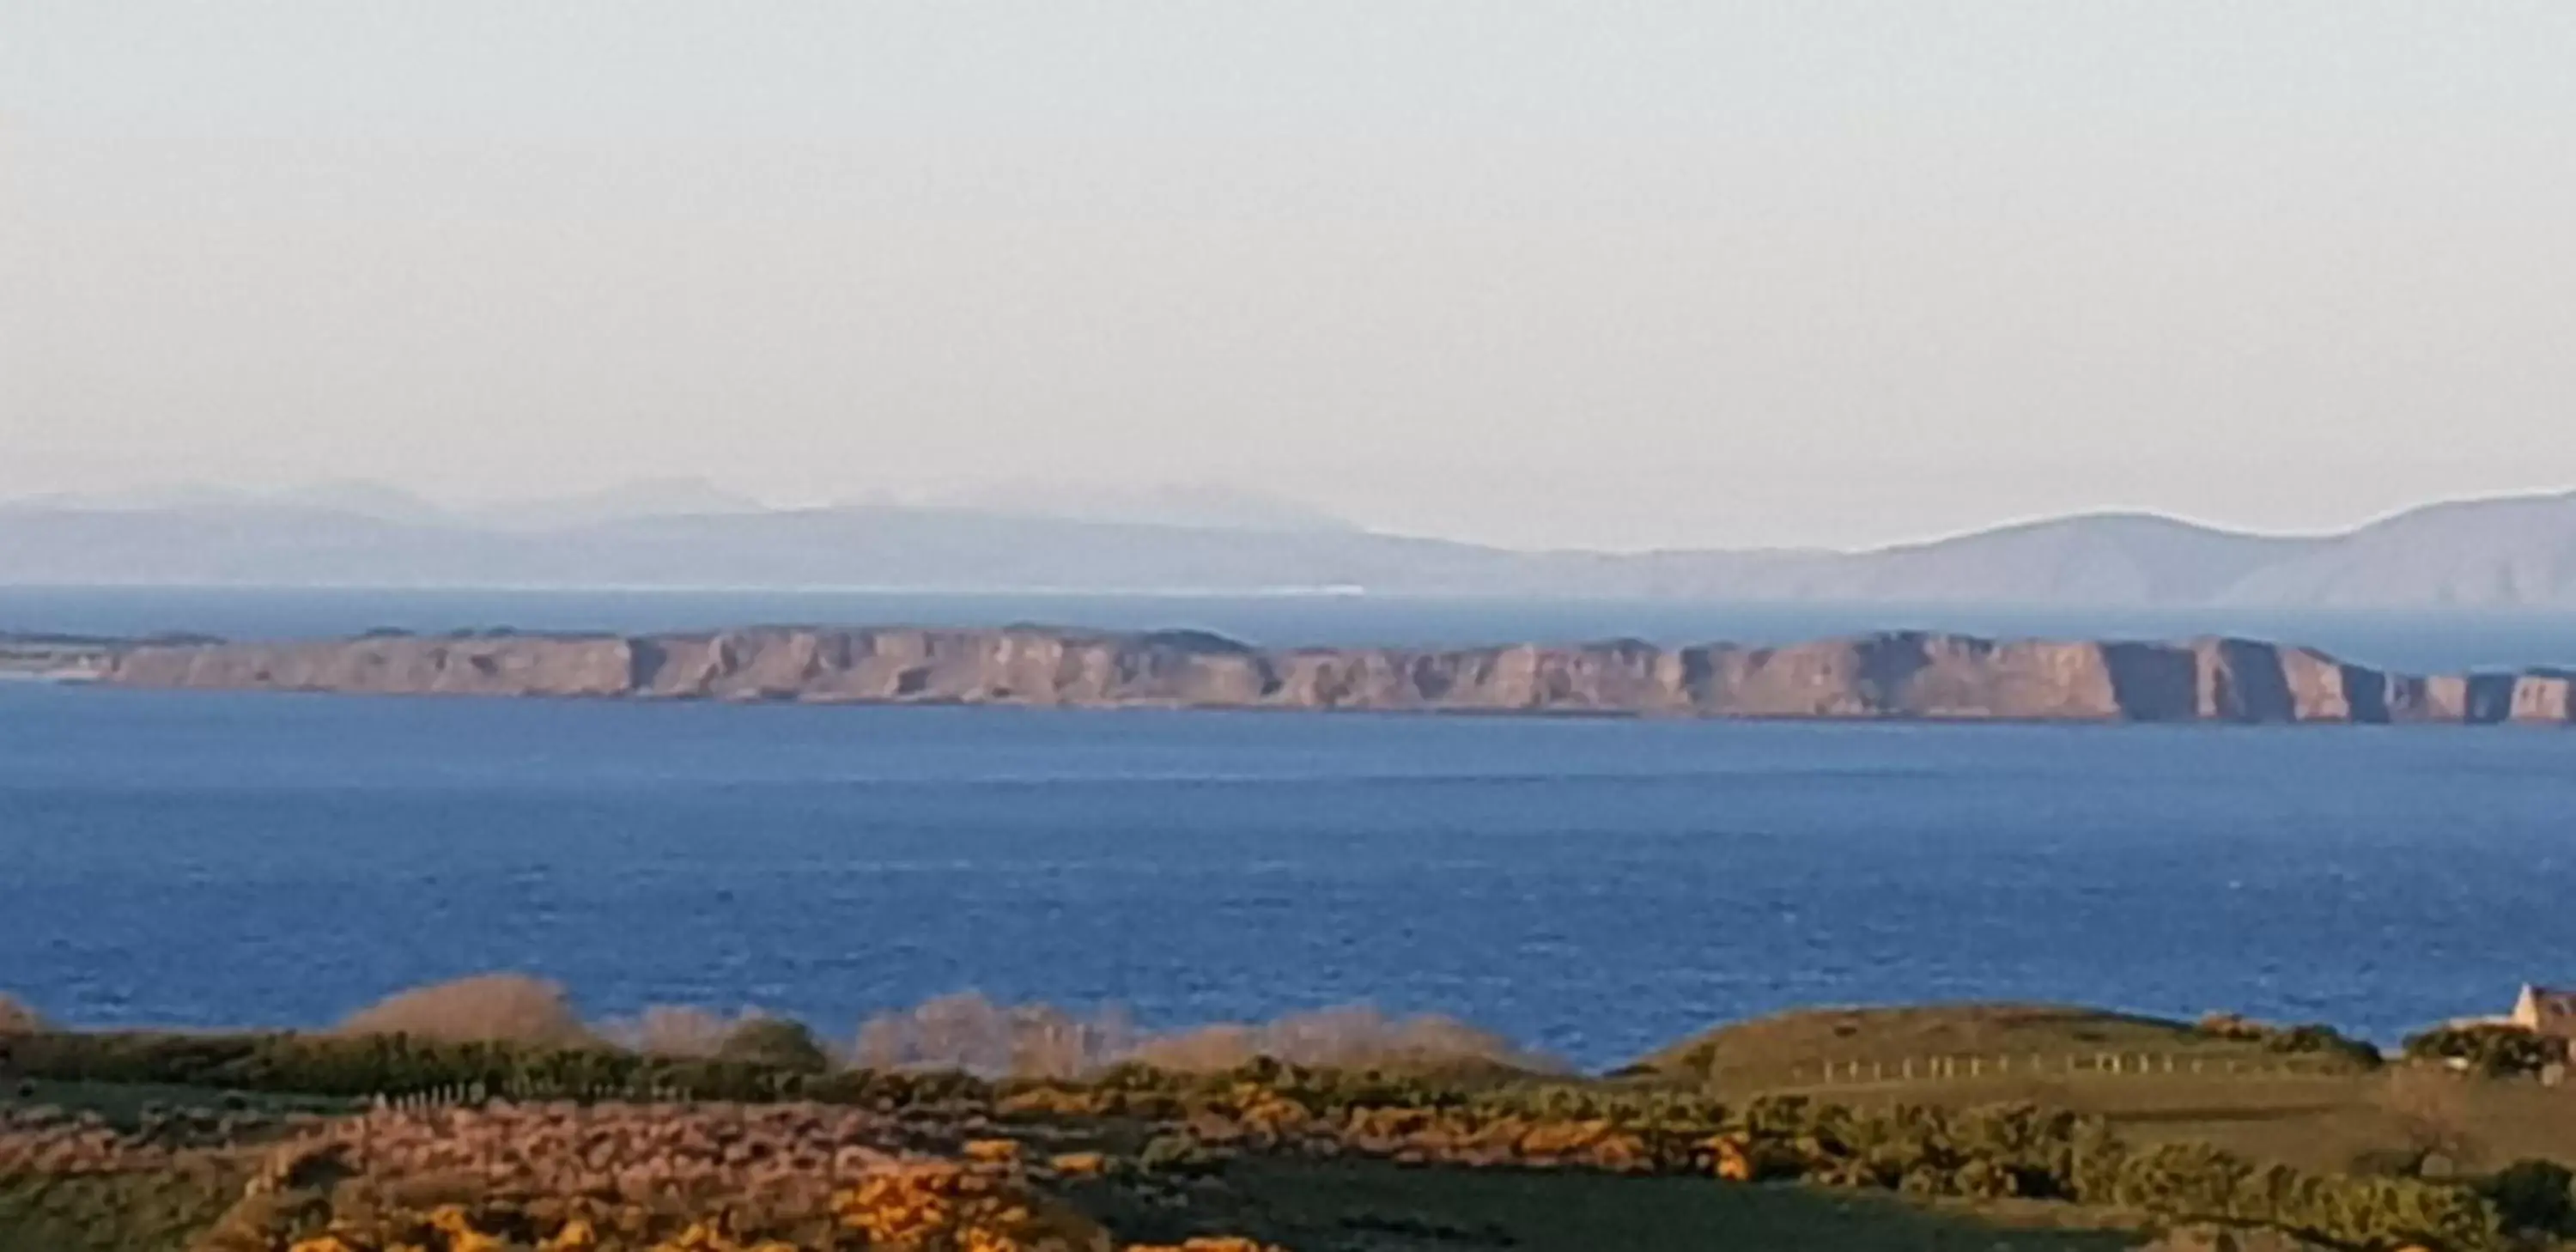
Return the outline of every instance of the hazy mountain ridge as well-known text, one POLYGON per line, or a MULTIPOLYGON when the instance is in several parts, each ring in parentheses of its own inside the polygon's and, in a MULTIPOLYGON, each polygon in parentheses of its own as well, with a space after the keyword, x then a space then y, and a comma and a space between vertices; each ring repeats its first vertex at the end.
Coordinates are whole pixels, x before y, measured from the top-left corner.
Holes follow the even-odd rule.
POLYGON ((376 632, 354 639, 295 642, 137 644, 78 659, 79 676, 124 686, 360 694, 682 699, 770 702, 1240 708, 1323 711, 1527 713, 1751 718, 2393 724, 2576 724, 2576 676, 2554 671, 2412 675, 2344 663, 2319 651, 2239 638, 2206 637, 2177 642, 2002 640, 1948 633, 1894 632, 1770 647, 1715 643, 1667 648, 1632 640, 1570 645, 1520 644, 1466 648, 1258 647, 1199 629, 1112 633, 1022 625, 1003 629, 895 627, 761 627, 657 635, 472 633, 429 636, 376 632))
MULTIPOLYGON (((2333 537, 2272 537, 2230 532, 2143 513, 2054 518, 1870 552, 1681 550, 1643 553, 1530 552, 1337 528, 1318 516, 1258 503, 1242 516, 1281 518, 1279 527, 1057 516, 999 508, 862 505, 796 510, 766 509, 691 483, 595 494, 580 501, 507 513, 361 507, 384 497, 352 484, 280 497, 195 498, 167 505, 41 500, 0 506, 0 584, 66 584, 706 587, 1238 592, 1357 589, 1388 594, 1665 597, 1752 602, 2012 603, 2035 606, 2576 609, 2576 494, 2434 504, 2333 537), (674 500, 709 506, 679 513, 653 509, 674 500)), ((1223 504, 1200 494, 1174 497, 1203 511, 1223 504)))

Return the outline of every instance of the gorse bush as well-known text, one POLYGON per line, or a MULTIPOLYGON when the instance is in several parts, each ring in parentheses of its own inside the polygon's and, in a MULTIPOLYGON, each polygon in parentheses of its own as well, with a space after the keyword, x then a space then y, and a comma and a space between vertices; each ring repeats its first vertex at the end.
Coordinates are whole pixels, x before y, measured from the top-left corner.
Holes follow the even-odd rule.
POLYGON ((466 1086, 533 1099, 609 1097, 760 1101, 791 1098, 897 1114, 917 1123, 960 1126, 1106 1119, 1156 1128, 1170 1161, 1218 1161, 1235 1152, 1371 1157, 1465 1168, 1562 1169, 1785 1181, 1943 1197, 2056 1199, 2127 1208, 2182 1221, 2210 1220, 2274 1227, 2351 1249, 2383 1251, 2415 1245, 2447 1252, 2497 1252, 2508 1201, 2523 1221, 2542 1220, 2547 1181, 2525 1169, 2509 1192, 2397 1178, 2323 1176, 2254 1164, 2204 1145, 2128 1146, 2094 1119, 2022 1105, 1956 1111, 1898 1106, 1859 1108, 1781 1097, 1731 1107, 1694 1091, 1512 1077, 1310 1068, 1262 1060, 1229 1072, 1176 1073, 1130 1062, 1086 1080, 990 1082, 957 1072, 848 1070, 816 1074, 763 1063, 647 1056, 598 1046, 551 1048, 492 1042, 455 1044, 398 1036, 213 1036, 32 1034, 12 1041, 24 1071, 39 1077, 346 1095, 466 1086))
POLYGON ((2390 1076, 2377 1093, 2375 1102, 2399 1128, 2405 1140, 2405 1167, 2394 1172, 2401 1174, 2420 1174, 2439 1157, 2455 1169, 2480 1154, 2472 1128, 2476 1121, 2468 1106, 2466 1085, 2459 1077, 2438 1068, 2409 1066, 2390 1076))
POLYGON ((1266 1024, 1208 1026, 1141 1039, 1123 1059, 1179 1072, 1207 1072, 1236 1069, 1261 1058, 1316 1068, 1401 1070, 1494 1069, 1542 1073, 1563 1072, 1562 1062, 1523 1050, 1503 1036, 1437 1014, 1391 1018, 1370 1007, 1348 1007, 1288 1016, 1266 1024))
POLYGON ((2472 1189, 2408 1179, 2314 1175, 2285 1166, 2260 1167, 2207 1145, 2175 1144, 2134 1152, 2106 1146, 2080 1164, 2075 1197, 2085 1202, 2129 1208, 2183 1220, 2212 1220, 2272 1227, 2346 1248, 2389 1249, 2420 1246, 2460 1252, 2485 1252, 2505 1246, 2503 1223, 2495 1207, 2472 1189))
MULTIPOLYGON (((28 1077, 62 1081, 165 1085, 329 1097, 361 1097, 466 1090, 515 1099, 647 1099, 670 1095, 722 1100, 765 1101, 804 1095, 807 1075, 772 1066, 729 1061, 650 1057, 597 1045, 552 1047, 492 1041, 452 1043, 403 1035, 187 1035, 151 1033, 43 1034, 12 1039, 13 1066, 28 1077)), ((872 1096, 874 1076, 855 1074, 838 1077, 853 1099, 872 1096)))
POLYGON ((2403 1046, 2404 1054, 2411 1060, 2452 1064, 2485 1077, 2535 1076, 2549 1066, 2567 1060, 2567 1043, 2515 1026, 2501 1024, 2441 1028, 2407 1038, 2403 1046))
POLYGON ((338 1029, 348 1035, 399 1035, 445 1043, 507 1043, 542 1046, 571 1046, 591 1039, 560 984, 517 974, 486 974, 401 992, 350 1016, 338 1029))
POLYGON ((2508 1229, 2547 1235, 2576 1235, 2576 1173, 2551 1160, 2522 1160, 2504 1168, 2480 1186, 2481 1192, 2489 1199, 2508 1229))
POLYGON ((831 1067, 832 1059, 808 1026, 791 1019, 751 1015, 737 1022, 726 1034, 716 1049, 715 1059, 808 1074, 820 1074, 831 1067))
MULTIPOLYGON (((2265 1226, 2362 1252, 2420 1246, 2445 1252, 2498 1252, 2508 1226, 2539 1231, 2566 1220, 2567 1182, 2541 1166, 2516 1167, 2480 1188, 2401 1177, 2330 1176, 2259 1165, 2206 1145, 2128 1146, 2097 1120, 2020 1104, 1967 1110, 1832 1105, 1792 1096, 1725 1105, 1704 1089, 1579 1081, 1534 1071, 1546 1063, 1495 1036, 1448 1020, 1340 1010, 1157 1035, 1139 1031, 1113 1010, 1089 1016, 955 995, 868 1022, 849 1068, 837 1068, 809 1029, 785 1019, 657 1009, 599 1035, 580 1028, 558 987, 503 975, 394 996, 333 1033, 216 1035, 23 1033, 9 1039, 10 1064, 28 1077, 350 1097, 442 1091, 532 1100, 809 1101, 901 1116, 910 1125, 973 1126, 1108 1121, 1145 1130, 1155 1160, 1197 1170, 1240 1152, 1385 1159, 1462 1168, 1556 1169, 1786 1181, 1941 1197, 2071 1200, 2187 1220, 2265 1226)), ((2424 1067, 2399 1076, 2446 1095, 2458 1081, 2424 1067)))
POLYGON ((631 1019, 614 1019, 596 1028, 596 1037, 608 1045, 648 1057, 669 1060, 720 1060, 775 1067, 802 1073, 820 1073, 832 1067, 833 1058, 809 1026, 794 1020, 749 1011, 733 1019, 694 1007, 653 1006, 631 1019))
POLYGON ((2378 1047, 2323 1024, 2274 1025, 2231 1013, 2212 1013, 2202 1017, 2193 1029, 2209 1038, 2261 1044, 2266 1050, 2287 1055, 2312 1055, 2338 1059, 2364 1069, 2376 1069, 2385 1061, 2378 1047))

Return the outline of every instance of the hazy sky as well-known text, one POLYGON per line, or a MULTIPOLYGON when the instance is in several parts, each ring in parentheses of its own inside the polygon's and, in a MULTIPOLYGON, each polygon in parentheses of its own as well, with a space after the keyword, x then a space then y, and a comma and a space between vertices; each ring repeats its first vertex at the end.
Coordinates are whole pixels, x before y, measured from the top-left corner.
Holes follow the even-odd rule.
POLYGON ((2270 530, 2337 527, 2429 497, 2576 486, 2576 4, 2329 0, 1958 3, 1468 0, 792 3, 0 0, 0 495, 199 479, 254 485, 371 477, 454 498, 515 495, 693 473, 785 503, 1030 478, 1255 485, 1394 528, 1527 544, 1869 544, 2055 511, 2135 506, 2270 530))

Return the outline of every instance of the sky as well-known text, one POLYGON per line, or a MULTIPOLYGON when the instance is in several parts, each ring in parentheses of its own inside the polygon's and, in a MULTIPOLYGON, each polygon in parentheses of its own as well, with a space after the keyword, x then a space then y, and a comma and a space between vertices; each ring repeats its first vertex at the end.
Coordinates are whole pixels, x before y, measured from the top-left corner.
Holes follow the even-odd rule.
POLYGON ((1381 528, 1526 546, 1868 546, 2060 512, 2135 508, 2270 532, 2334 530, 2434 498, 2576 488, 2576 4, 2495 2, 1423 0, 670 3, 661 0, 0 0, 0 495, 373 479, 455 502, 579 491, 631 479, 695 476, 783 505, 1030 484, 1239 486, 1297 499, 1381 528))

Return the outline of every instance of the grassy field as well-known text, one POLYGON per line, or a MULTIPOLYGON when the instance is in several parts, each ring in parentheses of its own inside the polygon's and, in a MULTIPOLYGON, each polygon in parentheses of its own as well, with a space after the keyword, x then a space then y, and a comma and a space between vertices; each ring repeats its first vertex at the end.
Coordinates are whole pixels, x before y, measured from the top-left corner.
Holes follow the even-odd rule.
POLYGON ((2395 1066, 2371 1071, 2318 1056, 2286 1056, 2258 1042, 2214 1037, 2184 1023, 2058 1006, 1964 1005, 1799 1012, 1722 1027, 1641 1062, 1660 1077, 1704 1084, 1730 1097, 1792 1093, 1860 1107, 1902 1103, 1953 1106, 2022 1101, 2102 1116, 2138 1142, 2201 1141, 2259 1159, 2326 1171, 2378 1168, 2391 1156, 2429 1150, 2462 1169, 2491 1168, 2530 1156, 2576 1162, 2576 1089, 2547 1088, 2529 1080, 2477 1081, 2395 1066), (2117 1072, 2096 1067, 2106 1057, 2124 1058, 2117 1072))
POLYGON ((9 1083, 0 1088, 0 1108, 50 1106, 68 1110, 96 1112, 117 1126, 133 1126, 149 1108, 236 1109, 282 1114, 302 1112, 336 1114, 352 1111, 352 1101, 270 1094, 228 1092, 213 1088, 172 1085, 45 1082, 9 1083))
POLYGON ((180 1252, 211 1226, 240 1198, 243 1176, 203 1168, 154 1173, 88 1177, 0 1176, 0 1252, 180 1252))
MULTIPOLYGON (((2576 1162, 2576 1092, 2525 1080, 2484 1080, 2330 1052, 2287 1053, 2267 1042, 2149 1018, 2052 1006, 1971 1005, 1802 1012, 1721 1028, 1657 1055, 1609 1085, 1681 1086, 1734 1103, 1764 1095, 1808 1095, 1830 1105, 1967 1107, 2013 1103, 2101 1116, 2130 1144, 2205 1143, 2259 1163, 2281 1162, 2319 1173, 2484 1174, 2526 1157, 2576 1162)), ((2144 1237, 2115 1216, 2066 1204, 1921 1204, 1892 1195, 1782 1186, 1717 1185, 1704 1176, 1626 1177, 1575 1170, 1424 1168, 1374 1162, 1254 1155, 1235 1160, 1218 1186, 1173 1209, 1144 1193, 1096 1183, 1074 1197, 1130 1239, 1174 1242, 1193 1233, 1244 1232, 1304 1252, 1648 1252, 1734 1248, 1945 1249, 2029 1252, 2136 1247, 2144 1237)), ((0 1252, 176 1252, 239 1194, 239 1179, 211 1178, 215 1163, 193 1172, 104 1178, 0 1179, 0 1252)), ((50 1083, 0 1091, 0 1101, 96 1111, 131 1126, 152 1106, 340 1113, 352 1102, 240 1095, 207 1088, 50 1083)))
POLYGON ((2576 1161, 2576 1089, 2545 1088, 2531 1081, 2483 1081, 2394 1069, 2380 1072, 2339 1075, 2214 1078, 2187 1074, 2029 1079, 1997 1077, 1775 1089, 1859 1107, 1903 1103, 1952 1106, 2021 1101, 2101 1116, 2138 1142, 2200 1141, 2252 1158, 2329 1171, 2368 1170, 2388 1154, 2429 1149, 2465 1169, 2493 1168, 2524 1157, 2576 1161))
MULTIPOLYGON (((1508 1249, 1521 1252, 1701 1252, 1719 1249, 1834 1249, 1849 1252, 2100 1252, 2136 1246, 2141 1236, 2117 1229, 2068 1229, 2038 1223, 2090 1217, 2063 1209, 1982 1214, 1930 1210, 1894 1199, 1787 1187, 1718 1186, 1690 1179, 1627 1179, 1577 1173, 1515 1173, 1417 1169, 1363 1162, 1244 1161, 1228 1173, 1236 1195, 1192 1213, 1197 1228, 1248 1231, 1304 1252, 1459 1252, 1508 1249)), ((1193 1233, 1166 1213, 1106 1213, 1118 1229, 1169 1240, 1193 1233)))
MULTIPOLYGON (((1783 1188, 1722 1187, 1691 1180, 1636 1180, 1577 1174, 1514 1174, 1416 1170, 1366 1163, 1246 1162, 1232 1171, 1229 1197, 1195 1206, 1187 1224, 1160 1210, 1100 1212, 1128 1237, 1175 1240, 1206 1229, 1249 1232, 1304 1252, 1706 1252, 1716 1249, 1834 1248, 1840 1252, 2111 1252, 2136 1246, 2141 1236, 2113 1229, 2068 1229, 1974 1214, 1934 1211, 1888 1198, 1783 1188)), ((0 1252, 181 1252, 220 1217, 237 1193, 238 1180, 171 1176, 0 1183, 0 1252)), ((2044 1216, 2062 1222, 2071 1216, 2059 1209, 2044 1216)))
POLYGON ((2257 1070, 2295 1065, 2321 1066, 2316 1058, 2289 1058, 2256 1041, 2216 1037, 2181 1022, 2067 1006, 1998 1004, 1970 1004, 1911 1007, 1809 1010, 1750 1020, 1711 1030, 1645 1058, 1638 1067, 1657 1074, 1711 1082, 1723 1089, 1758 1088, 1819 1082, 1827 1065, 1843 1073, 1856 1064, 1865 1072, 1893 1073, 1909 1062, 1921 1067, 1937 1060, 1986 1060, 1989 1069, 2002 1063, 2063 1069, 2071 1062, 2089 1067, 2107 1057, 2173 1059, 2184 1068, 2257 1070))

